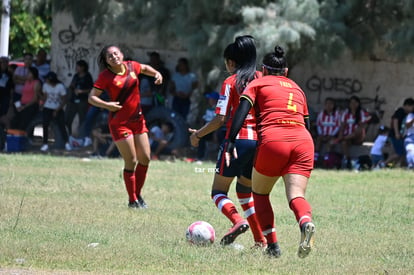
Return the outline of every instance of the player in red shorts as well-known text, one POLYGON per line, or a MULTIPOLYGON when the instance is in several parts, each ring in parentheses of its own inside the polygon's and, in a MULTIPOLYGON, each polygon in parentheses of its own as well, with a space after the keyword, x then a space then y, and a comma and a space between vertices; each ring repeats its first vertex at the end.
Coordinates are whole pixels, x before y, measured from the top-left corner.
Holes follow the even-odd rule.
MULTIPOLYGON (((249 117, 244 120, 243 126, 235 142, 239 153, 239 158, 232 161, 229 167, 226 167, 225 162, 223 146, 221 146, 216 166, 216 171, 213 183, 211 196, 217 208, 232 222, 232 226, 221 240, 221 245, 228 245, 234 242, 237 236, 247 231, 250 225, 255 242, 255 247, 264 247, 266 242, 256 218, 254 203, 251 191, 251 177, 254 155, 257 143, 256 124, 253 114, 249 114, 249 117), (234 204, 227 196, 231 183, 237 176, 236 193, 245 215, 247 221, 239 214, 234 204)), ((239 98, 241 93, 248 83, 255 78, 261 76, 261 73, 256 71, 256 48, 252 36, 238 36, 235 41, 227 46, 224 52, 225 65, 228 72, 233 74, 223 82, 218 102, 216 106, 216 114, 215 118, 198 130, 193 129, 189 129, 192 134, 190 138, 192 146, 197 147, 200 138, 218 129, 227 121, 227 129, 226 138, 228 135, 228 130, 239 102, 239 98)))
POLYGON ((123 179, 129 196, 129 202, 128 206, 131 208, 148 208, 141 195, 141 191, 144 184, 150 159, 150 147, 145 120, 142 114, 140 103, 139 82, 138 75, 141 73, 155 78, 155 84, 161 84, 163 79, 160 73, 150 66, 133 61, 124 61, 124 56, 119 47, 111 45, 103 48, 98 58, 99 65, 104 69, 99 75, 89 95, 89 103, 95 106, 109 110, 110 114, 108 119, 108 123, 112 137, 124 161, 123 179), (99 98, 99 97, 104 90, 109 94, 109 101, 105 101, 99 98))
POLYGON ((280 257, 281 253, 277 240, 273 210, 270 202, 269 195, 278 178, 283 177, 287 199, 301 230, 301 239, 298 253, 298 257, 306 257, 311 249, 312 238, 316 228, 312 222, 311 207, 304 197, 309 177, 313 168, 314 146, 309 130, 309 117, 305 94, 297 84, 287 77, 287 62, 284 56, 284 50, 277 45, 274 52, 266 55, 263 60, 263 77, 252 81, 246 88, 240 98, 240 104, 235 114, 231 128, 226 150, 226 160, 230 161, 230 151, 237 156, 237 152, 234 148, 234 142, 244 119, 248 114, 250 109, 254 108, 257 118, 257 128, 259 139, 252 176, 252 188, 257 217, 268 244, 266 251, 270 256, 280 257))

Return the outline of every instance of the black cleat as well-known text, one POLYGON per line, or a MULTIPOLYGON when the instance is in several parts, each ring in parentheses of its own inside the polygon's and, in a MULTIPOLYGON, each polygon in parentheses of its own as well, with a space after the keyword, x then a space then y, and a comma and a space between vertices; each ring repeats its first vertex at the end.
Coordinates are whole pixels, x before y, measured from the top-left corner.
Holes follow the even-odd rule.
POLYGON ((276 243, 268 244, 267 248, 266 248, 265 252, 268 256, 278 258, 281 256, 281 251, 277 242, 276 243))

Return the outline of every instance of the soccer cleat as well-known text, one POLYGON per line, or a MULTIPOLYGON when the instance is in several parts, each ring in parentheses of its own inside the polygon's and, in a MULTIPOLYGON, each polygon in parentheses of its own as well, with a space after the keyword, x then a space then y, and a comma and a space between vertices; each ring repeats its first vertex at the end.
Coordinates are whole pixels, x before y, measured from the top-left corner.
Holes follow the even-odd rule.
POLYGON ((148 207, 148 206, 140 194, 138 197, 138 200, 137 201, 141 208, 147 209, 148 207))
POLYGON ((138 200, 137 200, 133 202, 129 202, 128 205, 129 208, 137 209, 141 208, 140 204, 138 200))
POLYGON ((266 248, 265 252, 268 256, 278 258, 281 256, 281 251, 279 246, 277 242, 276 243, 268 244, 267 248, 266 248))
POLYGON ((237 237, 241 234, 247 231, 249 228, 248 222, 246 220, 242 220, 231 227, 227 234, 226 233, 219 243, 222 245, 228 245, 234 242, 237 237))
POLYGON ((313 245, 313 236, 315 232, 315 225, 311 222, 307 222, 302 225, 301 232, 301 239, 298 251, 298 257, 303 258, 307 257, 310 252, 313 245))

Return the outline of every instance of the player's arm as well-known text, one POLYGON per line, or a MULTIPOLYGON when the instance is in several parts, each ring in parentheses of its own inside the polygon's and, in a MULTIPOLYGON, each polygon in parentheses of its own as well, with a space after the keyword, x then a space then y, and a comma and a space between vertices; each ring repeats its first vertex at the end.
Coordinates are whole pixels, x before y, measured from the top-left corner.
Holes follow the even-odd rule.
POLYGON ((304 116, 304 121, 306 129, 310 132, 311 131, 311 127, 309 115, 305 115, 307 116, 304 116))
POLYGON ((149 65, 143 64, 141 64, 141 73, 155 78, 155 82, 154 83, 158 85, 162 84, 163 80, 163 78, 160 72, 159 72, 149 65))
POLYGON ((99 96, 100 96, 103 91, 94 87, 93 87, 88 97, 88 102, 92 105, 101 108, 109 110, 111 112, 115 112, 121 109, 122 107, 119 102, 107 101, 102 100, 99 96))
POLYGON ((190 129, 188 129, 191 134, 190 139, 192 146, 197 147, 200 139, 204 136, 205 136, 215 131, 221 127, 225 122, 226 120, 226 116, 218 114, 210 121, 211 122, 206 123, 203 127, 198 130, 189 128, 190 129))
POLYGON ((229 137, 229 142, 234 143, 235 139, 236 139, 237 135, 242 127, 245 120, 252 106, 252 102, 246 97, 241 95, 240 99, 240 103, 235 113, 230 130, 229 137))

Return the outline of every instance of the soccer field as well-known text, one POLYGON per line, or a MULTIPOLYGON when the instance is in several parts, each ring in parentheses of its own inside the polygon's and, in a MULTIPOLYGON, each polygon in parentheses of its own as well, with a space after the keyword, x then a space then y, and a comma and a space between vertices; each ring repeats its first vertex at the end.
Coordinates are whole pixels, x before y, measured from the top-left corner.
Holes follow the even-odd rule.
MULTIPOLYGON (((143 195, 149 206, 147 210, 132 210, 127 208, 127 196, 121 177, 122 161, 118 159, 86 160, 80 158, 40 155, 0 154, 0 274, 279 274, 412 274, 414 270, 414 172, 399 169, 361 172, 315 170, 312 174, 306 195, 313 208, 314 221, 317 228, 314 248, 308 258, 299 259, 296 254, 300 235, 294 216, 287 204, 282 181, 277 183, 271 197, 275 213, 278 237, 282 252, 281 259, 269 258, 260 251, 250 249, 254 242, 250 231, 240 236, 235 247, 220 247, 219 240, 232 224, 216 209, 210 197, 211 186, 214 170, 214 163, 198 165, 193 163, 152 161, 143 195), (185 238, 185 232, 188 225, 197 220, 208 221, 216 230, 216 242, 211 246, 199 247, 188 244, 185 238)), ((233 185, 229 194, 240 211, 233 185)))

